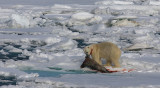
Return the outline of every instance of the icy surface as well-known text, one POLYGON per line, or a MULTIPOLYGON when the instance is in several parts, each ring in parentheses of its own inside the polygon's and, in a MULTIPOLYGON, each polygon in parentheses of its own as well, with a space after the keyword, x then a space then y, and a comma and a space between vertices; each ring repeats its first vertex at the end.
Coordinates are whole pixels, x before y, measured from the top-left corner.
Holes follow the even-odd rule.
POLYGON ((64 88, 76 87, 93 88, 159 88, 160 86, 159 82, 160 78, 159 74, 160 72, 160 25, 160 1, 158 0, 84 0, 15 0, 11 1, 7 0, 1 0, 0 3, 0 86, 3 88, 53 88, 57 87, 64 88), (124 72, 110 73, 98 73, 89 71, 85 71, 80 68, 85 56, 82 49, 87 45, 107 41, 117 44, 122 51, 120 61, 122 68, 130 69, 134 69, 133 71, 128 73, 124 72))

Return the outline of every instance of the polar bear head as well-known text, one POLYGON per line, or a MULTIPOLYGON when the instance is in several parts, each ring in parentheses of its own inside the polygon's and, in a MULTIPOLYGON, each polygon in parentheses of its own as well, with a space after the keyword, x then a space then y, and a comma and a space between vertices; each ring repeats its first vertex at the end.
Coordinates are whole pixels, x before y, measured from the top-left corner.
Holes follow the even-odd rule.
POLYGON ((93 46, 91 45, 87 46, 84 48, 84 53, 87 55, 91 55, 93 50, 93 46))

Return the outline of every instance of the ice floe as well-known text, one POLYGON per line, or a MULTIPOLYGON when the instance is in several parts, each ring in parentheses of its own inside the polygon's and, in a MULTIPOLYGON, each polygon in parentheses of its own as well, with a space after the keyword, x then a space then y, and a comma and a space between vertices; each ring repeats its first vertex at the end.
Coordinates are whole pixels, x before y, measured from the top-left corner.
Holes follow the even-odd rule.
POLYGON ((87 3, 84 5, 72 4, 62 4, 52 3, 52 5, 43 6, 43 5, 21 5, 0 5, 0 75, 0 82, 2 88, 28 88, 26 87, 35 88, 49 88, 60 87, 67 88, 74 87, 95 88, 99 87, 100 88, 147 88, 160 88, 159 82, 160 62, 160 44, 159 46, 160 40, 159 22, 160 20, 159 16, 160 10, 159 5, 160 5, 158 0, 122 0, 110 0, 106 1, 98 0, 94 0, 95 5, 88 2, 91 0, 86 0, 87 3), (83 49, 86 45, 107 41, 117 44, 122 51, 122 55, 120 59, 121 64, 123 68, 134 69, 134 71, 127 73, 121 74, 123 73, 104 74, 100 73, 86 72, 79 68, 84 60, 85 54, 83 53, 83 49))

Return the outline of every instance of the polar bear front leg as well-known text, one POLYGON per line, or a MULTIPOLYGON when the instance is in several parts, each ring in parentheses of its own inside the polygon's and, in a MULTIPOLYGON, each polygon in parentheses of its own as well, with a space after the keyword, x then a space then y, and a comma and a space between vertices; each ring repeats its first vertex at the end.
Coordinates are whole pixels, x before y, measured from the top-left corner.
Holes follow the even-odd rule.
POLYGON ((113 64, 114 64, 113 68, 120 68, 121 67, 119 61, 117 60, 113 60, 113 64))
POLYGON ((94 59, 92 60, 95 60, 98 64, 102 65, 101 59, 100 59, 99 55, 91 57, 94 59))

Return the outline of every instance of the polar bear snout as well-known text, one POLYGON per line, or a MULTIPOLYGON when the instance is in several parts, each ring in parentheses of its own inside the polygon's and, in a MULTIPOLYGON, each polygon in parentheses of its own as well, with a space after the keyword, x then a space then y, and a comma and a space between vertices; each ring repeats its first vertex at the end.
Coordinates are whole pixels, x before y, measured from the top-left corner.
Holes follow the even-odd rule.
POLYGON ((86 46, 83 50, 86 55, 89 56, 90 54, 90 49, 87 47, 86 46))
POLYGON ((85 50, 83 50, 86 55, 89 55, 89 52, 84 49, 85 50))

